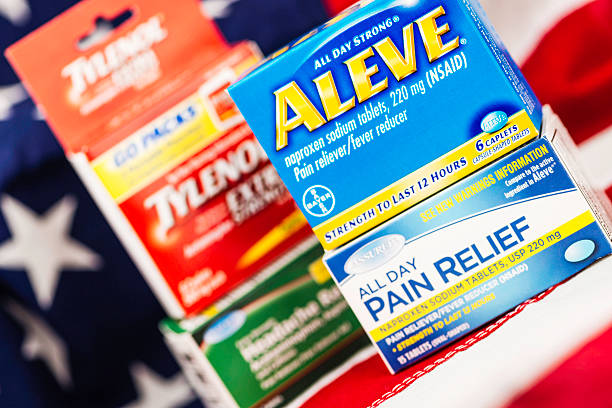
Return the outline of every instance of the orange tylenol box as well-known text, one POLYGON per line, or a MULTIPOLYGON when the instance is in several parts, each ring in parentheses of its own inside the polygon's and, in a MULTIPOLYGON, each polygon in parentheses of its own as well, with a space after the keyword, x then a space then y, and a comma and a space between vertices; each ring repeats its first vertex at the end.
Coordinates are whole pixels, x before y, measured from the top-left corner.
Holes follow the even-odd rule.
POLYGON ((169 3, 162 0, 88 0, 79 4, 9 48, 7 56, 42 110, 71 162, 150 285, 170 315, 177 318, 200 311, 278 258, 312 233, 268 159, 225 90, 243 72, 260 59, 258 48, 249 42, 229 47, 212 22, 203 16, 196 2, 169 3), (96 43, 91 31, 96 27, 107 27, 96 43), (108 25, 118 20, 118 16, 128 16, 112 30, 108 25))

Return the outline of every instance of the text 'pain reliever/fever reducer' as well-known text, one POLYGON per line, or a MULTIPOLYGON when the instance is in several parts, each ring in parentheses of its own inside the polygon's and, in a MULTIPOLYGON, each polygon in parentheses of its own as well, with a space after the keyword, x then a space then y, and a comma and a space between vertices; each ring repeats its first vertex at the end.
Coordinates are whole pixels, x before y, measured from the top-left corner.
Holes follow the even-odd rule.
POLYGON ((489 23, 477 2, 469 0, 380 0, 359 2, 329 22, 274 54, 228 90, 325 248, 329 250, 342 245, 517 148, 538 137, 541 125, 541 106, 489 23))

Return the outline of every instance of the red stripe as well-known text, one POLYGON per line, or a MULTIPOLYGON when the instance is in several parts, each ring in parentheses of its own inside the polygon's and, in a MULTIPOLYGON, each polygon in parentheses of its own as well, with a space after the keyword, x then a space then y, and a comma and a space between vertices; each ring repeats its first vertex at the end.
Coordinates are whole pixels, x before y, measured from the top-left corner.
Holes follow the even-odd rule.
POLYGON ((575 140, 578 144, 612 125, 612 23, 612 0, 597 0, 577 10, 559 22, 542 40, 531 56, 524 64, 523 71, 542 103, 549 103, 562 119, 575 140))
POLYGON ((334 16, 342 11, 346 8, 355 3, 355 0, 323 0, 323 3, 326 9, 330 16, 334 16))
POLYGON ((527 301, 526 301, 491 325, 459 341, 424 360, 395 375, 390 375, 379 356, 375 356, 353 367, 340 378, 321 390, 304 404, 301 408, 376 407, 385 401, 397 395, 419 378, 429 373, 459 352, 466 350, 487 337, 506 323, 513 317, 524 310, 528 305, 539 301, 549 295, 558 285, 527 301))
POLYGON ((531 389, 518 397, 505 408, 539 408, 546 407, 565 408, 588 407, 612 407, 612 393, 610 387, 610 371, 612 367, 612 355, 610 351, 612 344, 612 326, 605 333, 589 343, 558 367, 549 375, 538 383, 531 389))

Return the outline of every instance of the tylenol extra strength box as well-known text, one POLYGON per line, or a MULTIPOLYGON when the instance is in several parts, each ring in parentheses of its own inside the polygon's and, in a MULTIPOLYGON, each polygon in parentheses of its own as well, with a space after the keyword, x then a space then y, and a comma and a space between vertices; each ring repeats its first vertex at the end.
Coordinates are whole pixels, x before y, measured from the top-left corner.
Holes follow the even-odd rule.
POLYGON ((173 317, 178 318, 199 312, 257 273, 311 234, 307 223, 226 91, 227 86, 261 57, 254 44, 244 42, 229 48, 212 22, 201 14, 197 3, 188 1, 175 4, 160 0, 86 0, 8 48, 7 55, 46 117, 70 161, 165 309, 173 317), (96 26, 99 18, 113 19, 131 11, 131 17, 90 47, 79 46, 80 40, 96 26))

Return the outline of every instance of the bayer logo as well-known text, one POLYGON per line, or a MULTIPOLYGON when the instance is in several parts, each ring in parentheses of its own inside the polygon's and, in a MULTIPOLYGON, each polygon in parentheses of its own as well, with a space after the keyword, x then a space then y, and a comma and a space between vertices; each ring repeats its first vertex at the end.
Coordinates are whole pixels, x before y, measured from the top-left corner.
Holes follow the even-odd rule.
POLYGON ((316 217, 322 217, 331 213, 335 204, 335 197, 329 188, 321 185, 315 185, 308 188, 303 195, 303 205, 308 213, 316 217))

